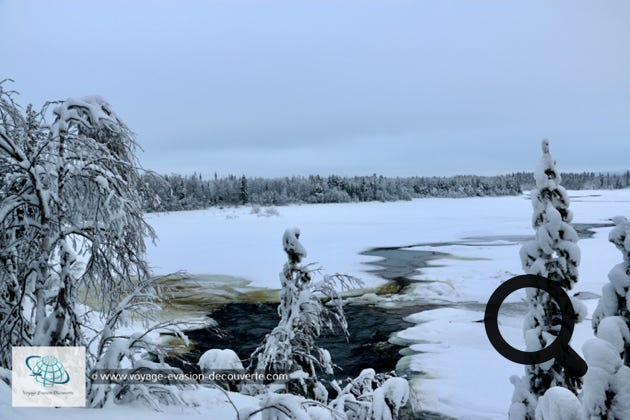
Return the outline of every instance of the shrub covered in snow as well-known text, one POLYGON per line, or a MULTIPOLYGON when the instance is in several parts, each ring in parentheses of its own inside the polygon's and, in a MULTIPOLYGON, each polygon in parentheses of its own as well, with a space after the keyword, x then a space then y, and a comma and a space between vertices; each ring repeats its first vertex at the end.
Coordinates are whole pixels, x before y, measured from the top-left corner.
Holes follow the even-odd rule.
POLYGON ((349 380, 343 387, 335 380, 331 383, 338 396, 328 404, 334 411, 345 413, 347 420, 359 420, 367 418, 382 420, 389 419, 406 418, 400 414, 404 406, 410 409, 404 414, 408 415, 414 410, 410 405, 410 388, 406 379, 387 374, 376 374, 373 368, 363 369, 357 378, 349 380))
MULTIPOLYGON (((536 232, 536 239, 523 245, 520 252, 523 267, 526 273, 547 277, 565 289, 571 289, 578 278, 578 267, 580 260, 580 251, 576 243, 578 239, 577 233, 571 225, 572 214, 569 208, 569 198, 566 191, 561 185, 561 178, 555 167, 555 162, 549 152, 549 142, 545 138, 542 142, 542 159, 535 172, 536 188, 531 191, 531 200, 533 208, 532 224, 536 232)), ((515 386, 513 401, 510 411, 514 419, 533 419, 535 412, 536 400, 550 388, 556 386, 566 387, 576 393, 581 383, 581 379, 567 371, 558 361, 552 360, 545 363, 526 367, 524 380, 511 379, 515 386)), ((554 341, 560 330, 562 315, 556 302, 545 292, 539 289, 528 289, 529 312, 525 320, 524 331, 527 351, 534 351, 542 349, 554 341)), ((580 309, 575 313, 584 313, 580 309)))
MULTIPOLYGON (((94 321, 87 352, 88 379, 97 370, 129 369, 133 372, 143 372, 156 369, 173 369, 165 362, 166 350, 158 341, 160 332, 167 332, 176 336, 188 343, 187 338, 181 331, 177 322, 156 323, 155 314, 159 308, 156 302, 157 297, 154 283, 157 279, 150 279, 137 285, 135 289, 123 298, 116 307, 104 313, 104 325, 94 321), (130 329, 129 318, 143 319, 144 331, 137 332, 137 323, 130 329)), ((160 411, 164 405, 188 405, 181 393, 183 386, 157 383, 137 384, 124 382, 107 384, 97 384, 88 380, 87 387, 87 405, 91 407, 101 407, 109 403, 124 402, 138 402, 160 411)))
POLYGON ((328 403, 290 394, 269 392, 259 395, 259 405, 241 409, 238 413, 239 419, 250 419, 259 413, 262 419, 284 420, 302 419, 307 420, 362 420, 366 419, 379 420, 387 420, 413 418, 413 411, 410 406, 410 387, 405 379, 385 374, 376 374, 373 369, 364 369, 357 378, 350 380, 342 389, 336 381, 331 382, 338 396, 328 403))
POLYGON ((369 417, 372 410, 372 398, 374 390, 382 383, 376 375, 374 369, 369 368, 363 370, 357 378, 348 380, 348 383, 342 388, 338 381, 333 381, 332 385, 337 394, 336 398, 330 402, 330 406, 337 411, 346 413, 350 420, 365 418, 369 417))
POLYGON ((247 407, 238 411, 238 418, 242 420, 253 418, 259 413, 262 420, 345 420, 344 414, 333 410, 319 402, 295 395, 287 394, 268 393, 261 396, 259 405, 255 407, 247 407))
POLYGON ((390 420, 398 417, 400 409, 408 403, 410 394, 408 382, 404 378, 396 377, 386 379, 385 383, 374 391, 373 396, 371 414, 375 420, 390 420))

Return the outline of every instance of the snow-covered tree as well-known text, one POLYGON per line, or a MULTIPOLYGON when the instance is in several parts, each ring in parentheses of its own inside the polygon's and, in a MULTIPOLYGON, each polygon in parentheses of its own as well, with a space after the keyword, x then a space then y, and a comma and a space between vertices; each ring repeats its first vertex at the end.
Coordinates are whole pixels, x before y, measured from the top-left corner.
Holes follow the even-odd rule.
POLYGON ((142 188, 134 154, 135 144, 131 132, 102 98, 69 99, 60 103, 53 109, 54 121, 49 126, 43 119, 44 111, 38 122, 30 112, 25 118, 9 93, 1 92, 2 125, 0 129, 0 164, 3 186, 0 216, 5 232, 0 252, 7 261, 7 269, 0 272, 0 283, 5 291, 20 290, 19 301, 14 302, 19 310, 33 309, 31 314, 9 317, 0 327, 18 341, 10 344, 43 345, 78 345, 84 342, 76 309, 78 291, 80 286, 93 293, 104 309, 115 305, 120 294, 132 289, 134 279, 148 277, 148 268, 144 260, 145 236, 153 237, 153 230, 143 221, 140 197, 142 188), (28 316, 21 339, 16 336, 17 319, 28 316))
MULTIPOLYGON (((162 366, 163 352, 154 342, 155 331, 169 327, 163 324, 148 326, 145 331, 131 334, 122 333, 119 328, 126 318, 135 312, 137 319, 148 320, 157 308, 158 290, 150 276, 145 256, 145 238, 154 238, 153 229, 143 220, 142 201, 150 196, 140 175, 135 155, 136 145, 133 134, 105 100, 99 97, 67 100, 47 105, 38 114, 29 107, 25 112, 13 101, 13 92, 4 91, 0 82, 0 230, 0 297, 0 366, 10 367, 11 346, 62 346, 83 345, 87 347, 88 369, 139 368, 162 366), (45 121, 52 105, 52 124, 45 121), (149 361, 148 355, 157 356, 158 362, 149 361), (91 310, 84 304, 87 297, 90 301, 91 310)), ((117 388, 109 386, 94 386, 88 383, 90 405, 99 406, 111 398, 121 400, 133 396, 155 406, 155 402, 181 402, 169 387, 121 384, 117 388)))
MULTIPOLYGON (((602 296, 593 315, 592 324, 596 334, 600 323, 604 318, 611 316, 618 316, 622 318, 629 329, 630 327, 630 311, 628 303, 630 300, 630 222, 624 216, 617 216, 612 219, 616 226, 611 231, 609 235, 609 241, 613 243, 620 251, 623 257, 623 261, 612 268, 608 275, 609 281, 602 289, 602 296)), ((630 366, 630 344, 628 342, 621 353, 621 356, 626 366, 630 366)))
POLYGON ((625 217, 617 216, 612 219, 615 224, 609 235, 609 240, 622 252, 623 260, 608 273, 609 281, 602 289, 602 296, 593 315, 592 323, 596 338, 587 341, 583 347, 584 353, 589 369, 585 376, 582 397, 584 408, 589 419, 607 419, 630 418, 630 312, 628 305, 630 294, 630 223, 625 217))
POLYGON ((284 393, 267 392, 259 396, 259 405, 251 407, 245 407, 237 411, 238 417, 242 419, 250 419, 259 414, 263 419, 278 420, 310 419, 333 420, 386 420, 415 418, 410 396, 410 388, 408 382, 403 378, 393 376, 389 374, 376 374, 374 370, 370 368, 363 370, 357 378, 350 380, 342 389, 336 381, 331 382, 338 396, 327 404, 301 396, 284 393))
POLYGON ((247 182, 247 178, 243 175, 240 180, 239 198, 240 204, 247 204, 249 201, 249 196, 247 182))
POLYGON ((617 316, 610 316, 601 320, 598 327, 596 337, 587 341, 583 347, 583 352, 589 368, 584 378, 583 390, 581 396, 585 414, 589 420, 602 419, 610 420, 630 418, 630 367, 624 365, 621 355, 630 340, 630 333, 624 320, 617 316))
POLYGON ((37 257, 37 236, 33 230, 24 227, 32 213, 33 194, 26 194, 25 190, 31 192, 31 179, 36 177, 36 171, 31 168, 26 152, 45 139, 45 133, 39 128, 38 119, 30 107, 26 116, 12 98, 15 92, 3 90, 7 82, 0 83, 0 175, 2 179, 0 183, 0 367, 11 368, 11 346, 22 345, 31 341, 34 331, 30 316, 24 309, 26 305, 33 306, 28 292, 32 292, 32 282, 27 282, 27 274, 35 272, 36 268, 33 263, 37 257))
POLYGON ((281 289, 278 311, 280 318, 278 325, 265 338, 263 342, 253 353, 251 357, 250 369, 262 370, 269 373, 291 373, 292 380, 288 382, 289 391, 325 402, 327 399, 326 390, 317 378, 317 372, 332 373, 334 365, 327 350, 318 346, 316 340, 324 329, 333 330, 336 324, 347 336, 347 323, 345 318, 341 299, 337 292, 336 287, 344 288, 359 282, 351 277, 341 275, 325 276, 321 281, 313 282, 312 277, 317 270, 310 265, 301 265, 302 260, 306 255, 306 251, 300 241, 300 231, 296 228, 285 230, 282 241, 288 260, 280 273, 281 289), (327 305, 321 300, 328 300, 327 305))
MULTIPOLYGON (((527 274, 541 275, 548 278, 567 290, 571 289, 578 279, 578 267, 580 260, 580 251, 577 245, 578 236, 571 224, 572 214, 569 208, 569 198, 566 191, 561 185, 561 178, 555 167, 555 162, 549 151, 549 142, 545 138, 542 142, 542 159, 535 172, 536 187, 531 192, 531 200, 533 208, 532 224, 536 234, 534 240, 523 245, 520 252, 523 268, 527 274)), ((535 417, 537 400, 550 388, 556 386, 565 387, 576 393, 581 383, 581 378, 563 367, 557 360, 553 359, 545 363, 525 367, 525 378, 512 378, 515 388, 510 414, 513 419, 531 419, 535 417)), ((539 289, 528 289, 527 294, 529 309, 524 325, 524 333, 527 351, 537 351, 552 343, 560 332, 562 315, 558 305, 550 295, 539 289)), ((575 312, 580 315, 583 311, 578 308, 575 312)))

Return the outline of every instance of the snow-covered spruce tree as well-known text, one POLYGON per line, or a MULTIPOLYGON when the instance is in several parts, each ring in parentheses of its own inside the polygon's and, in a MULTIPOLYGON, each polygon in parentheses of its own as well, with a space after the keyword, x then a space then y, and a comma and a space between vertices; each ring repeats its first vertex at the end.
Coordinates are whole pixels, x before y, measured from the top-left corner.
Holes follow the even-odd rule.
MULTIPOLYGON (((593 328, 597 334, 601 320, 610 316, 618 316, 622 318, 627 326, 630 330, 630 222, 624 216, 617 216, 612 219, 615 224, 609 235, 609 241, 613 243, 621 252, 623 257, 623 261, 612 268, 608 275, 609 281, 602 289, 602 294, 597 307, 593 314, 592 322, 593 328)), ((626 344, 621 355, 625 365, 630 367, 630 342, 626 344)))
MULTIPOLYGON (((577 233, 570 224, 572 219, 567 192, 561 185, 561 178, 555 167, 555 162, 549 152, 549 142, 545 138, 542 142, 542 159, 535 172, 536 187, 530 192, 533 209, 532 225, 536 232, 535 239, 523 245, 520 252, 523 268, 527 274, 541 275, 557 283, 566 290, 571 289, 578 279, 578 267, 580 260, 580 250, 576 243, 578 239, 577 233)), ((557 360, 553 359, 545 363, 526 367, 524 378, 511 377, 511 380, 515 387, 510 413, 511 419, 534 419, 537 400, 552 386, 566 387, 575 394, 581 383, 581 378, 566 369, 557 360)), ((537 351, 552 343, 560 332, 562 315, 557 304, 551 296, 539 289, 528 289, 527 295, 529 311, 524 324, 524 333, 527 351, 537 351)), ((582 308, 576 308, 576 314, 583 315, 582 308)))
POLYGON ((630 340, 630 333, 624 319, 618 316, 609 316, 602 319, 598 326, 596 337, 587 341, 583 346, 583 353, 589 368, 584 378, 583 388, 581 396, 584 412, 589 420, 603 419, 610 420, 630 418, 630 367, 624 365, 621 355, 630 340))
POLYGON ((300 232, 297 228, 285 230, 282 241, 288 260, 280 273, 281 289, 278 311, 280 318, 278 325, 265 338, 262 344, 252 353, 249 369, 265 371, 267 373, 290 373, 293 380, 287 383, 287 392, 305 396, 325 403, 327 399, 326 389, 318 380, 317 371, 332 374, 334 365, 328 351, 318 346, 316 340, 324 328, 333 331, 336 324, 347 336, 347 324, 343 310, 342 301, 335 287, 346 288, 355 284, 360 284, 359 280, 343 275, 325 275, 321 281, 313 282, 311 277, 317 270, 310 265, 301 265, 302 260, 306 255, 306 251, 299 240, 300 232))
POLYGON ((597 337, 586 342, 583 349, 589 369, 585 376, 582 397, 585 412, 590 419, 607 419, 630 418, 630 312, 628 305, 630 294, 630 223, 625 217, 617 216, 612 219, 615 225, 609 235, 609 239, 622 253, 624 260, 609 272, 609 282, 602 288, 602 296, 593 315, 592 324, 597 337))
POLYGON ((244 205, 248 203, 249 201, 249 195, 248 190, 247 179, 244 174, 240 179, 239 196, 239 202, 244 205))

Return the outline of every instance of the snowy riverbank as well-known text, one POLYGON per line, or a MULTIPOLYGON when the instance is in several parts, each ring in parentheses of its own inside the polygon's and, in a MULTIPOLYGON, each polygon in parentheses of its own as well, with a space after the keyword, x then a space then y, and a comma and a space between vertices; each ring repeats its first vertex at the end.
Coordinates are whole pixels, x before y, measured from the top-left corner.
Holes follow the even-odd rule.
MULTIPOLYGON (((369 248, 409 246, 409 250, 439 251, 446 254, 443 259, 430 261, 419 273, 407 273, 411 279, 420 281, 399 294, 380 299, 369 297, 363 300, 386 306, 415 305, 421 303, 441 303, 448 306, 408 316, 415 325, 404 324, 392 340, 410 346, 397 366, 401 372, 415 372, 412 383, 423 409, 467 419, 505 419, 513 388, 507 379, 513 374, 522 374, 523 368, 504 359, 491 347, 485 335, 482 320, 485 303, 492 292, 502 281, 522 272, 518 252, 521 240, 533 234, 530 224, 531 206, 525 196, 514 197, 416 200, 410 202, 313 205, 279 207, 277 216, 259 217, 245 207, 148 215, 149 222, 155 227, 160 238, 158 245, 149 247, 149 259, 158 275, 185 269, 198 280, 208 273, 216 273, 206 281, 197 281, 204 294, 217 296, 217 304, 238 297, 270 296, 269 289, 278 289, 278 275, 284 258, 279 239, 287 226, 300 226, 309 255, 307 261, 320 263, 326 272, 342 272, 360 277, 372 288, 385 283, 374 270, 379 257, 360 255, 369 248)), ((188 397, 199 402, 198 408, 172 409, 160 414, 143 407, 111 407, 89 413, 91 418, 108 418, 119 413, 125 417, 143 418, 206 418, 210 414, 222 418, 233 418, 235 412, 219 391, 204 388, 188 391, 188 397)), ((619 254, 607 240, 608 228, 597 228, 594 237, 579 241, 582 252, 579 283, 573 292, 599 293, 610 268, 620 260, 619 254)), ((617 214, 630 215, 630 190, 572 192, 572 208, 577 223, 600 223, 617 214)), ((15 409, 10 407, 10 392, 0 389, 0 411, 16 419, 56 418, 77 419, 86 416, 83 409, 15 409)), ((509 314, 501 318, 502 333, 515 347, 521 343, 522 306, 516 294, 509 298, 509 314)), ((581 354, 581 343, 592 336, 589 315, 586 321, 577 325, 572 345, 581 354)), ((235 395, 237 406, 254 405, 255 399, 235 395)), ((584 300, 591 314, 598 299, 584 300)), ((205 310, 199 306, 199 316, 205 310)))

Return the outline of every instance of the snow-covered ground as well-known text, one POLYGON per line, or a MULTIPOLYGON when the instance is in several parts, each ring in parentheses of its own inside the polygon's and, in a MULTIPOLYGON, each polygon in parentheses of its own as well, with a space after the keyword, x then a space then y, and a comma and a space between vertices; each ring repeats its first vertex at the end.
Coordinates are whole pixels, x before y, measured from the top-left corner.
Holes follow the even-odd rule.
MULTIPOLYGON (((94 409, 76 408, 11 408, 11 391, 7 385, 0 381, 0 420, 83 420, 87 418, 91 420, 131 419, 138 420, 177 419, 196 420, 219 419, 236 419, 235 410, 221 391, 212 388, 202 387, 185 392, 184 396, 186 400, 198 406, 196 407, 168 407, 162 412, 156 412, 142 405, 113 405, 107 406, 103 409, 94 409)), ((234 393, 229 393, 230 399, 239 407, 257 407, 257 399, 234 393)))
POLYGON ((296 226, 301 229, 301 240, 308 252, 307 260, 319 262, 325 269, 359 276, 369 285, 383 284, 383 280, 366 272, 365 262, 376 258, 357 255, 370 247, 399 246, 430 242, 456 240, 463 237, 501 234, 532 234, 529 227, 530 207, 523 197, 485 198, 457 199, 420 199, 406 202, 294 205, 278 208, 279 215, 267 217, 254 214, 246 207, 152 214, 147 219, 156 230, 160 240, 156 246, 149 246, 149 259, 156 273, 163 274, 184 270, 192 274, 225 274, 250 280, 252 286, 279 288, 278 274, 285 258, 280 242, 285 228, 296 226))
MULTIPOLYGON (((278 275, 285 258, 281 244, 282 234, 287 227, 298 226, 302 231, 301 241, 308 251, 307 261, 320 263, 327 272, 337 272, 356 275, 372 286, 382 284, 383 280, 367 272, 371 267, 363 264, 376 258, 358 255, 370 247, 400 246, 442 242, 455 242, 471 237, 465 244, 434 246, 417 246, 411 249, 435 250, 452 254, 443 260, 432 261, 432 266, 423 270, 417 279, 434 281, 420 283, 406 296, 394 299, 448 302, 451 307, 422 312, 408 318, 417 325, 398 333, 398 339, 408 342, 413 350, 422 352, 405 358, 400 365, 426 374, 414 377, 413 386, 424 409, 438 411, 457 417, 473 419, 505 419, 512 392, 509 375, 523 373, 523 367, 506 360, 494 351, 487 339, 483 325, 483 305, 497 286, 514 275, 522 273, 518 252, 520 246, 513 237, 532 235, 530 203, 525 196, 513 197, 451 199, 421 199, 408 202, 311 205, 278 207, 278 215, 268 217, 252 214, 247 207, 148 215, 149 222, 154 226, 160 239, 157 246, 149 246, 149 259, 157 275, 183 270, 193 275, 221 275, 223 279, 238 278, 238 290, 279 287, 278 275)), ((620 253, 606 240, 610 228, 600 228, 593 238, 581 240, 582 258, 579 282, 574 290, 599 293, 612 266, 620 261, 620 253)), ((575 223, 600 223, 617 214, 630 215, 630 190, 615 191, 570 191, 575 223)), ((166 417, 196 418, 213 414, 213 418, 230 418, 230 408, 216 391, 201 389, 196 395, 201 405, 196 410, 170 411, 166 417)), ((85 417, 82 409, 12 409, 6 392, 0 392, 0 417, 31 419, 47 417, 51 411, 62 412, 67 419, 85 417)), ((521 319, 513 315, 501 317, 501 330, 507 340, 517 346, 521 340, 521 319)), ((581 344, 592 335, 589 316, 586 321, 576 326, 572 346, 581 354, 581 344)), ((130 408, 137 419, 161 417, 147 409, 130 408)), ((113 408, 89 415, 94 418, 109 418, 120 410, 113 408)), ((597 299, 585 300, 591 314, 597 299)), ((519 301, 515 293, 508 301, 519 301)))
MULTIPOLYGON (((182 270, 194 275, 222 275, 239 278, 238 287, 244 290, 250 287, 279 288, 278 274, 285 258, 280 239, 286 228, 296 226, 301 229, 301 240, 308 252, 307 261, 318 262, 327 272, 339 272, 358 276, 369 286, 381 285, 384 280, 369 272, 365 262, 379 259, 358 254, 373 247, 401 246, 438 242, 452 242, 471 238, 466 245, 431 247, 415 247, 410 249, 431 249, 454 254, 456 258, 433 262, 444 266, 426 270, 416 278, 438 280, 442 283, 422 287, 417 293, 430 298, 452 301, 483 301, 489 292, 510 276, 522 272, 516 243, 510 238, 533 234, 530 221, 532 212, 530 203, 526 196, 452 199, 419 199, 407 202, 295 205, 278 208, 279 215, 267 217, 252 214, 249 207, 245 207, 153 214, 147 217, 159 236, 158 245, 148 247, 149 260, 156 274, 166 274, 182 270)), ((575 223, 607 222, 615 214, 630 214, 630 190, 610 191, 570 191, 575 223)), ((611 267, 618 258, 614 251, 604 253, 602 265, 611 267)), ((582 241, 581 247, 592 241, 601 246, 599 238, 606 242, 607 230, 601 229, 595 240, 582 241)), ((586 260, 582 268, 582 277, 588 276, 588 253, 584 251, 586 260)), ((613 250, 611 245, 603 244, 609 251, 613 250)), ((600 283, 596 283, 594 291, 598 291, 600 283)))
MULTIPOLYGON (((418 325, 398 333, 398 337, 414 343, 410 348, 419 352, 402 362, 413 370, 426 372, 412 382, 423 407, 460 418, 473 419, 505 419, 513 389, 508 379, 513 374, 522 375, 525 368, 501 357, 491 346, 486 336, 483 321, 483 308, 475 310, 465 307, 436 309, 411 316, 409 320, 418 325)), ((485 303, 496 287, 513 275, 522 273, 518 252, 520 244, 498 242, 490 245, 441 247, 439 251, 446 251, 463 258, 440 261, 444 266, 427 268, 419 278, 445 281, 454 286, 450 289, 442 288, 440 298, 458 302, 474 301, 485 303)), ((608 281, 607 274, 613 266, 621 261, 621 255, 608 240, 609 228, 599 228, 593 238, 579 240, 582 256, 579 282, 571 293, 588 292, 599 294, 603 285, 608 281)), ((600 223, 617 214, 630 215, 630 190, 616 191, 571 192, 574 221, 580 223, 600 223)), ((529 206, 515 203, 512 208, 504 208, 505 213, 500 214, 488 206, 488 213, 498 216, 495 222, 480 228, 492 231, 481 235, 525 234, 533 232, 529 226, 529 206), (516 231, 512 221, 504 217, 508 215, 521 214, 525 213, 516 231)), ((522 333, 522 316, 500 317, 502 335, 515 347, 525 348, 522 333)), ((576 326, 571 345, 582 356, 582 344, 592 336, 591 315, 597 304, 597 299, 584 300, 589 314, 585 321, 576 326)), ((505 300, 515 302, 525 295, 516 293, 505 300)), ((416 292, 423 295, 434 295, 432 291, 423 290, 420 285, 416 292)), ((481 224, 471 220, 470 226, 481 224)))

